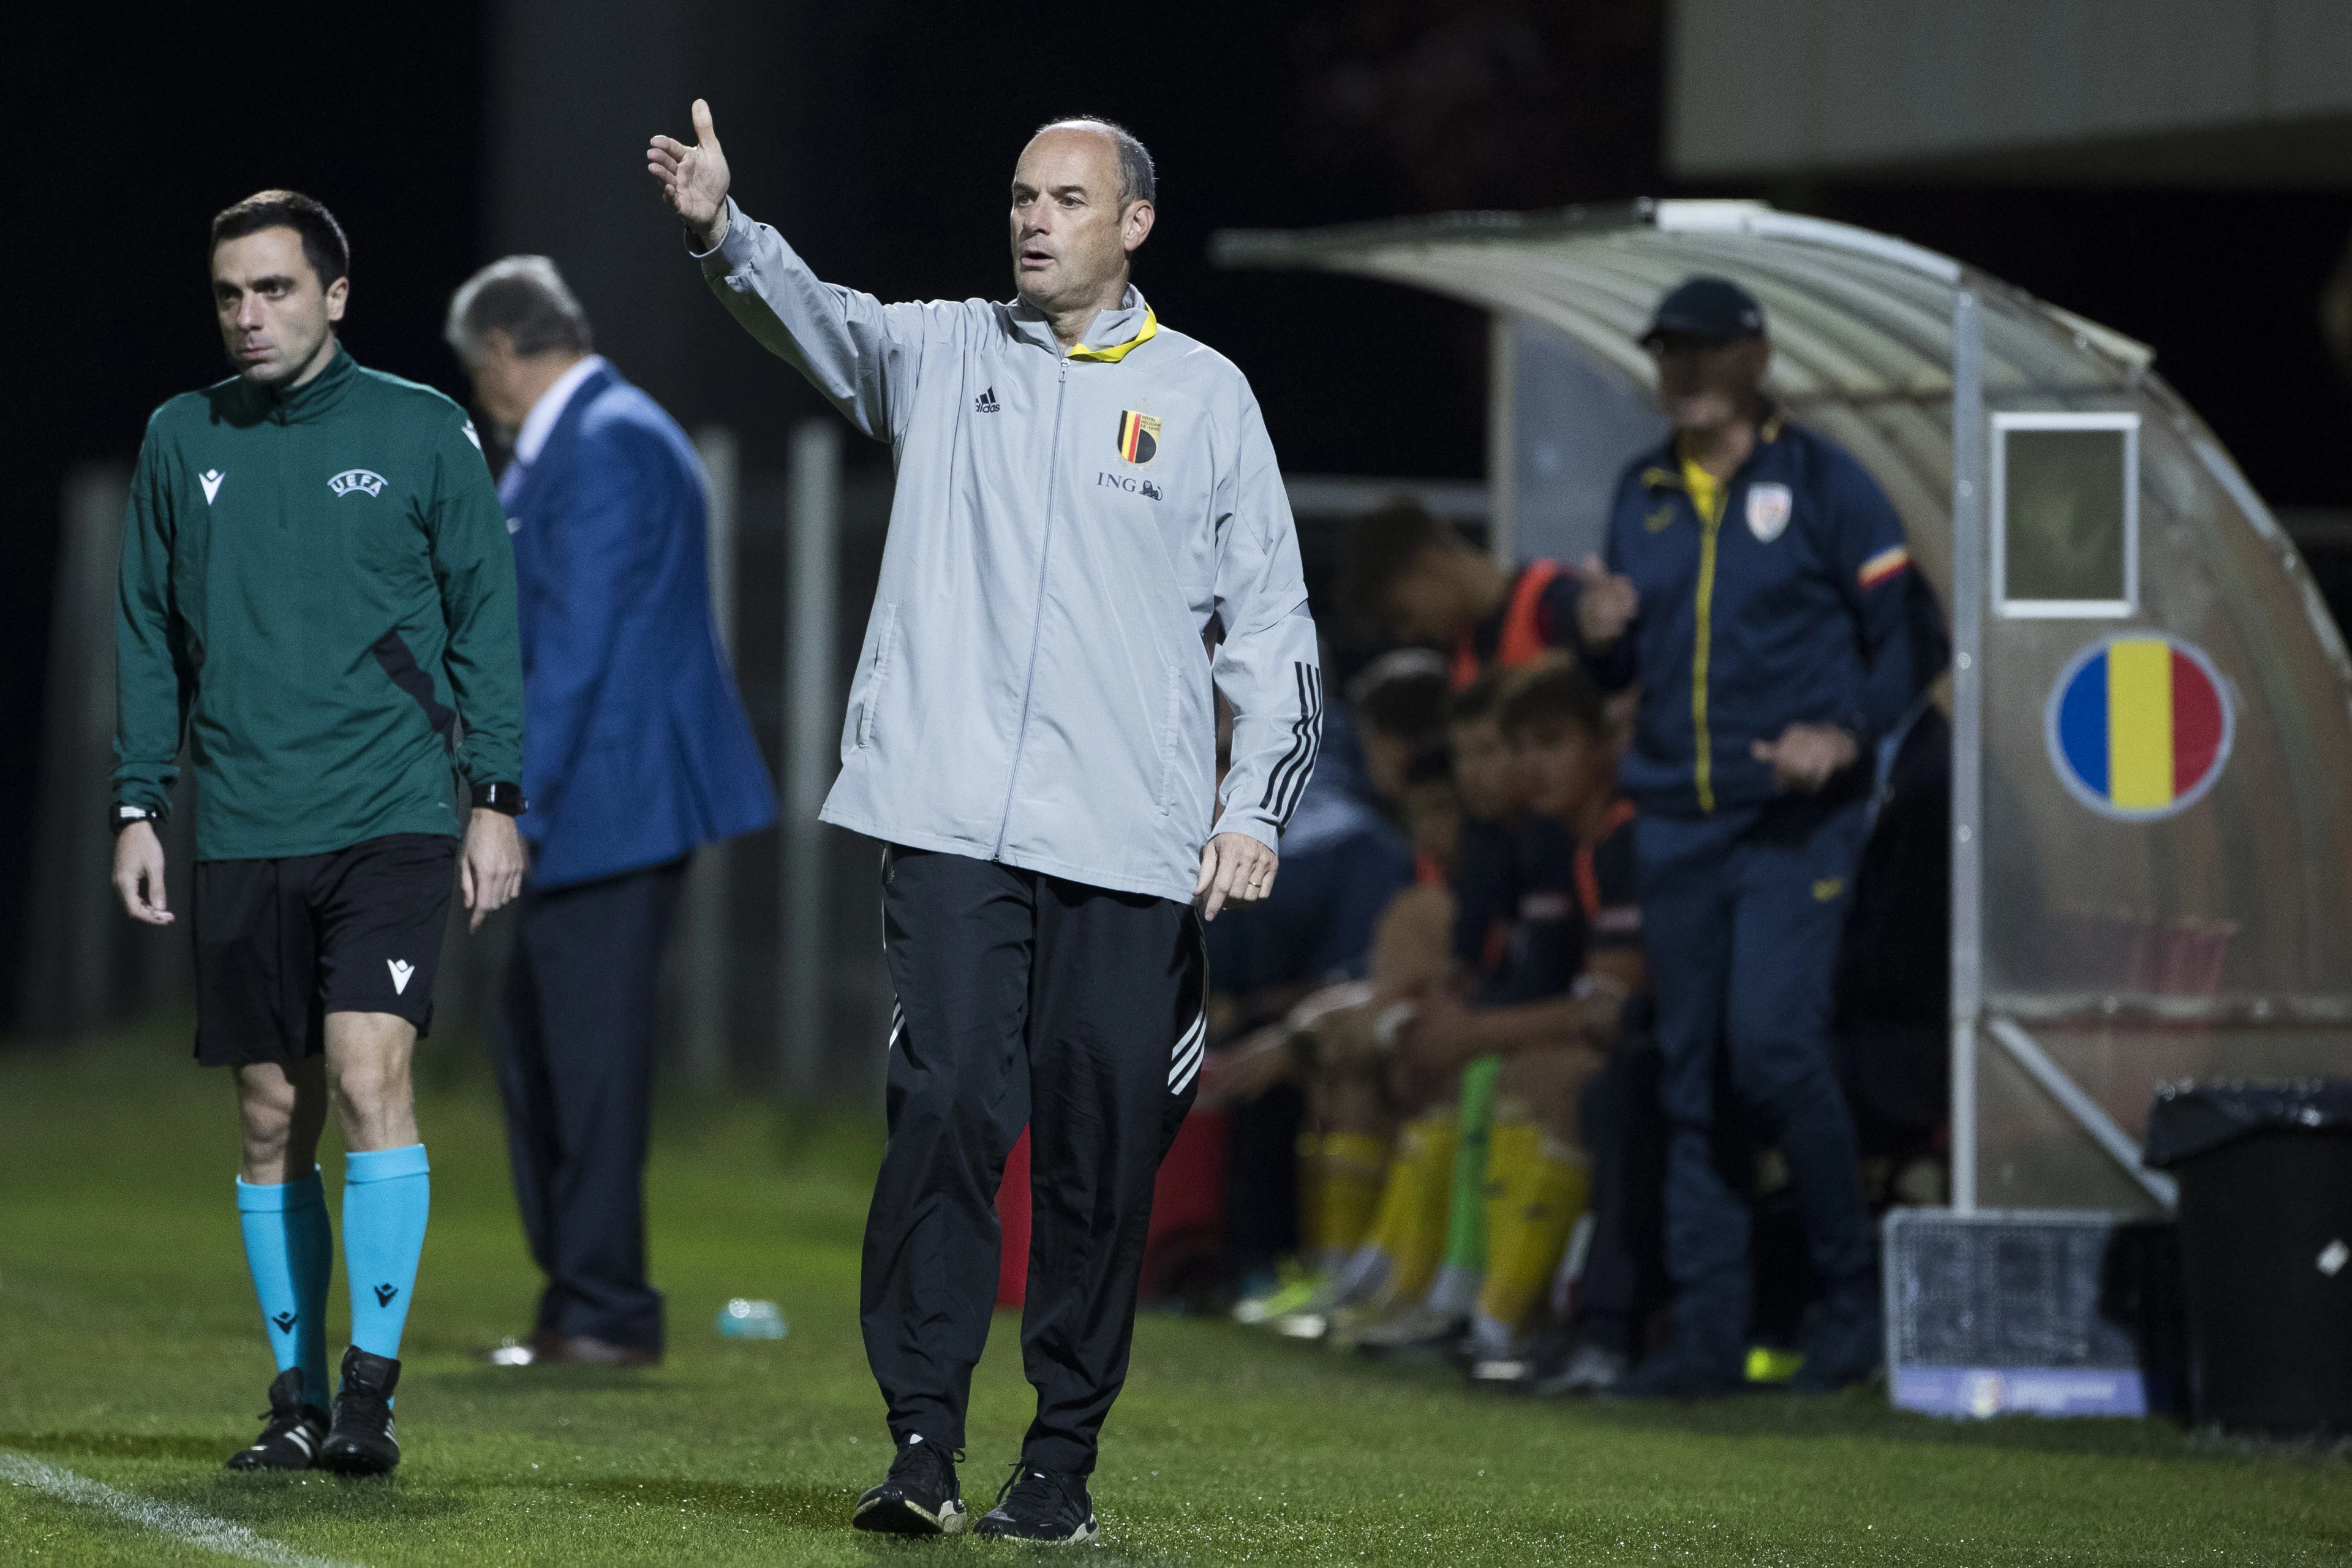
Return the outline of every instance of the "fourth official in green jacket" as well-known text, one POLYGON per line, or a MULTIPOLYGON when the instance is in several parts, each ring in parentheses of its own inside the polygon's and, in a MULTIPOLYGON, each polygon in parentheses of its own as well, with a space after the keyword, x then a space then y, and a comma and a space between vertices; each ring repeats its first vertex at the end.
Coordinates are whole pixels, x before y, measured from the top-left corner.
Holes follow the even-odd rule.
POLYGON ((133 481, 121 572, 118 801, 161 811, 169 805, 184 714, 197 782, 197 857, 205 860, 300 857, 395 833, 459 834, 469 802, 457 796, 449 753, 458 711, 466 717, 456 764, 471 786, 520 780, 521 691, 513 562, 502 507, 467 413, 434 389, 361 367, 342 349, 318 376, 291 389, 259 388, 240 376, 170 400, 152 415, 133 481))

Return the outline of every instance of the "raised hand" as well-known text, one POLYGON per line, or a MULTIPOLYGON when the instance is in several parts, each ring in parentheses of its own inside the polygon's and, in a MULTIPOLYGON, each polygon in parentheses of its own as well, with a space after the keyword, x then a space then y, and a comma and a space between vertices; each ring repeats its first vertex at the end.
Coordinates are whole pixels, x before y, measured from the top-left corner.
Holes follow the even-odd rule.
POLYGON ((1615 643, 1639 610, 1639 593, 1628 577, 1610 574, 1599 557, 1588 554, 1583 564, 1581 590, 1577 600, 1577 616, 1582 640, 1590 647, 1601 649, 1615 643))
POLYGON ((663 198, 704 250, 713 248, 724 236, 727 194, 730 181, 729 166, 716 134, 708 101, 697 98, 690 110, 698 142, 690 147, 665 135, 653 136, 648 150, 648 171, 660 185, 663 198))

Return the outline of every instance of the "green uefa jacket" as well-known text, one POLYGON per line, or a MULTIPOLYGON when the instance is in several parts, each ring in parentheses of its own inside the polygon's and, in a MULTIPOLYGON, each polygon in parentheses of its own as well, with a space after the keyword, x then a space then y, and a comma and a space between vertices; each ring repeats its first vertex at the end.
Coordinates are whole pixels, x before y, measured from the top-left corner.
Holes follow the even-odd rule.
POLYGON ((460 833, 469 803, 454 773, 475 784, 520 781, 522 700, 515 574, 505 515, 471 423, 459 406, 433 389, 360 367, 340 348, 325 372, 282 395, 235 379, 167 401, 151 417, 131 491, 120 575, 115 799, 166 812, 184 731, 197 782, 196 854, 204 859, 276 858, 330 852, 394 832, 460 833))

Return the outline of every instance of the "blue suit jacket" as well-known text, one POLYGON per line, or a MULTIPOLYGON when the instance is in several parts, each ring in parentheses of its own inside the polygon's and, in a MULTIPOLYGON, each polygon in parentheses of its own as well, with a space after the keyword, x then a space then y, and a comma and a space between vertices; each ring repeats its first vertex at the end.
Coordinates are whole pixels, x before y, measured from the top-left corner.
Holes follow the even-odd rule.
POLYGON ((534 849, 530 883, 545 889, 673 861, 703 843, 759 829, 777 819, 774 792, 718 643, 709 595, 705 497, 698 458, 681 429, 655 402, 604 366, 577 387, 534 462, 511 469, 501 488, 514 537, 525 689, 523 787, 530 809, 518 825, 534 849))

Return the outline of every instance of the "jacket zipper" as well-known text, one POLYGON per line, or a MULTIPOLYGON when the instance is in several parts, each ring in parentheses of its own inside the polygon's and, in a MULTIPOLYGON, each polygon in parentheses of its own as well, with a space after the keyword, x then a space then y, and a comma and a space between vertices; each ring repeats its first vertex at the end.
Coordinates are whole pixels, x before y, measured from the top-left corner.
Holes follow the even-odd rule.
POLYGON ((1045 514, 1035 610, 1021 712, 1008 778, 1006 794, 993 858, 1001 859, 1004 852, 1034 694, 1034 669, 1041 642, 1058 470, 1059 432, 1066 385, 1068 360, 1066 353, 1060 359, 1045 496, 1045 514))
POLYGON ((1711 733, 1708 719, 1708 687, 1711 647, 1712 597, 1717 570, 1719 527, 1728 497, 1725 495, 1714 518, 1702 515, 1701 553, 1695 598, 1692 706, 1695 737, 1694 784, 1698 805, 1703 814, 1711 815, 1716 811, 1711 774, 1711 733))

